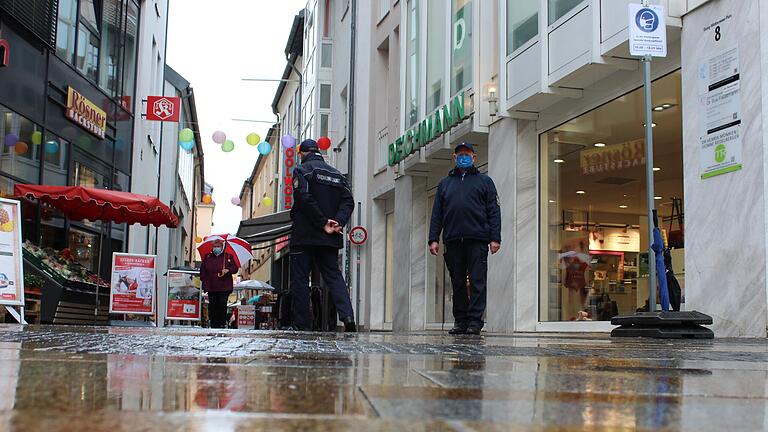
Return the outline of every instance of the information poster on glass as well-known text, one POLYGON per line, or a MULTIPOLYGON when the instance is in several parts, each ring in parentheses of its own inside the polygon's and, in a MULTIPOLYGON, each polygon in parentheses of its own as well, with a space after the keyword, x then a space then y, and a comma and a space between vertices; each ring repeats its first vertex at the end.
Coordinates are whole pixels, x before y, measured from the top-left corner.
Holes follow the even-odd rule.
POLYGON ((145 255, 118 253, 113 253, 112 266, 112 276, 110 294, 110 313, 121 313, 143 315, 154 315, 155 307, 156 277, 156 255, 145 255))
POLYGON ((0 198, 0 304, 5 305, 23 306, 24 300, 23 265, 21 235, 21 209, 19 201, 0 198))
POLYGON ((199 321, 201 318, 201 302, 202 298, 201 281, 198 272, 188 271, 169 270, 167 274, 167 284, 166 319, 171 320, 178 320, 199 321))

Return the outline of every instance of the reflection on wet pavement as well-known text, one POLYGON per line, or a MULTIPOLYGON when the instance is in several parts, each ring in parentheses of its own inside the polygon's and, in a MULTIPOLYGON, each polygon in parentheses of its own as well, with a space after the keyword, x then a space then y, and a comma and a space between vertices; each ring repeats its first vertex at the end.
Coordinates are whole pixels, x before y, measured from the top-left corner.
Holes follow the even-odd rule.
POLYGON ((75 327, 20 327, 7 325, 0 334, 0 431, 54 431, 58 430, 129 431, 347 430, 570 430, 597 429, 610 430, 764 430, 768 428, 768 340, 671 341, 612 340, 603 335, 537 335, 454 337, 436 333, 406 334, 329 334, 282 332, 209 331, 201 329, 99 329, 75 327))

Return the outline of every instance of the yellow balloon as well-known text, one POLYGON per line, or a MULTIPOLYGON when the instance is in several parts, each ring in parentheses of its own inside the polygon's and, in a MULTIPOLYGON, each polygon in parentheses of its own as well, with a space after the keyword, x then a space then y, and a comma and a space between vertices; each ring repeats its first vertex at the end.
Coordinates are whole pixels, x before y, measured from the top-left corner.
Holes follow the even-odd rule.
POLYGON ((273 205, 273 199, 269 197, 265 197, 262 199, 262 203, 263 205, 268 207, 273 205))
POLYGON ((204 195, 202 198, 202 202, 205 204, 210 204, 212 201, 212 197, 209 195, 204 195))
POLYGON ((196 243, 200 243, 204 240, 202 238, 198 236, 199 237, 196 237, 195 241, 196 243))
POLYGON ((256 146, 257 145, 261 142, 261 138, 258 134, 254 133, 250 133, 246 138, 247 143, 252 146, 256 146))

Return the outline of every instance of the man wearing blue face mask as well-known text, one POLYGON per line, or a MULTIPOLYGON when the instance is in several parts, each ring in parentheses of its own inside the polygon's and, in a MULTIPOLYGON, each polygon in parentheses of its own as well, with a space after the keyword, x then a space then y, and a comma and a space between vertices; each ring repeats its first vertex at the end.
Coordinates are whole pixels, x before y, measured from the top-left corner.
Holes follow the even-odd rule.
POLYGON ((490 177, 479 172, 475 166, 476 156, 473 145, 469 143, 461 143, 455 147, 454 156, 456 166, 438 185, 433 208, 428 242, 430 253, 436 256, 439 252, 439 241, 441 233, 446 247, 444 258, 450 273, 453 289, 453 311, 455 326, 448 332, 452 334, 468 334, 479 335, 484 324, 483 317, 486 306, 486 287, 488 251, 494 254, 500 249, 501 239, 501 218, 500 203, 495 185, 490 177), (466 284, 469 279, 469 290, 466 284))

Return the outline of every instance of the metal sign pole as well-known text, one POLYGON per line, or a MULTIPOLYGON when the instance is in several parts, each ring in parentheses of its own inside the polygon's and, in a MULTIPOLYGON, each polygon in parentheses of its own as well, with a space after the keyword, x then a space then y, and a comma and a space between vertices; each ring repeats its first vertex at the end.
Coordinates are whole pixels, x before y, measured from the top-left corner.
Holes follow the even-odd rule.
MULTIPOLYGON (((657 278, 656 271, 655 254, 651 246, 654 240, 654 220, 653 216, 654 206, 654 188, 653 155, 653 132, 651 74, 651 64, 652 58, 649 54, 642 59, 643 65, 645 104, 645 136, 647 207, 649 276, 649 311, 653 313, 656 309, 656 288, 657 278)), ((648 1, 644 0, 644 5, 647 5, 648 1)))

